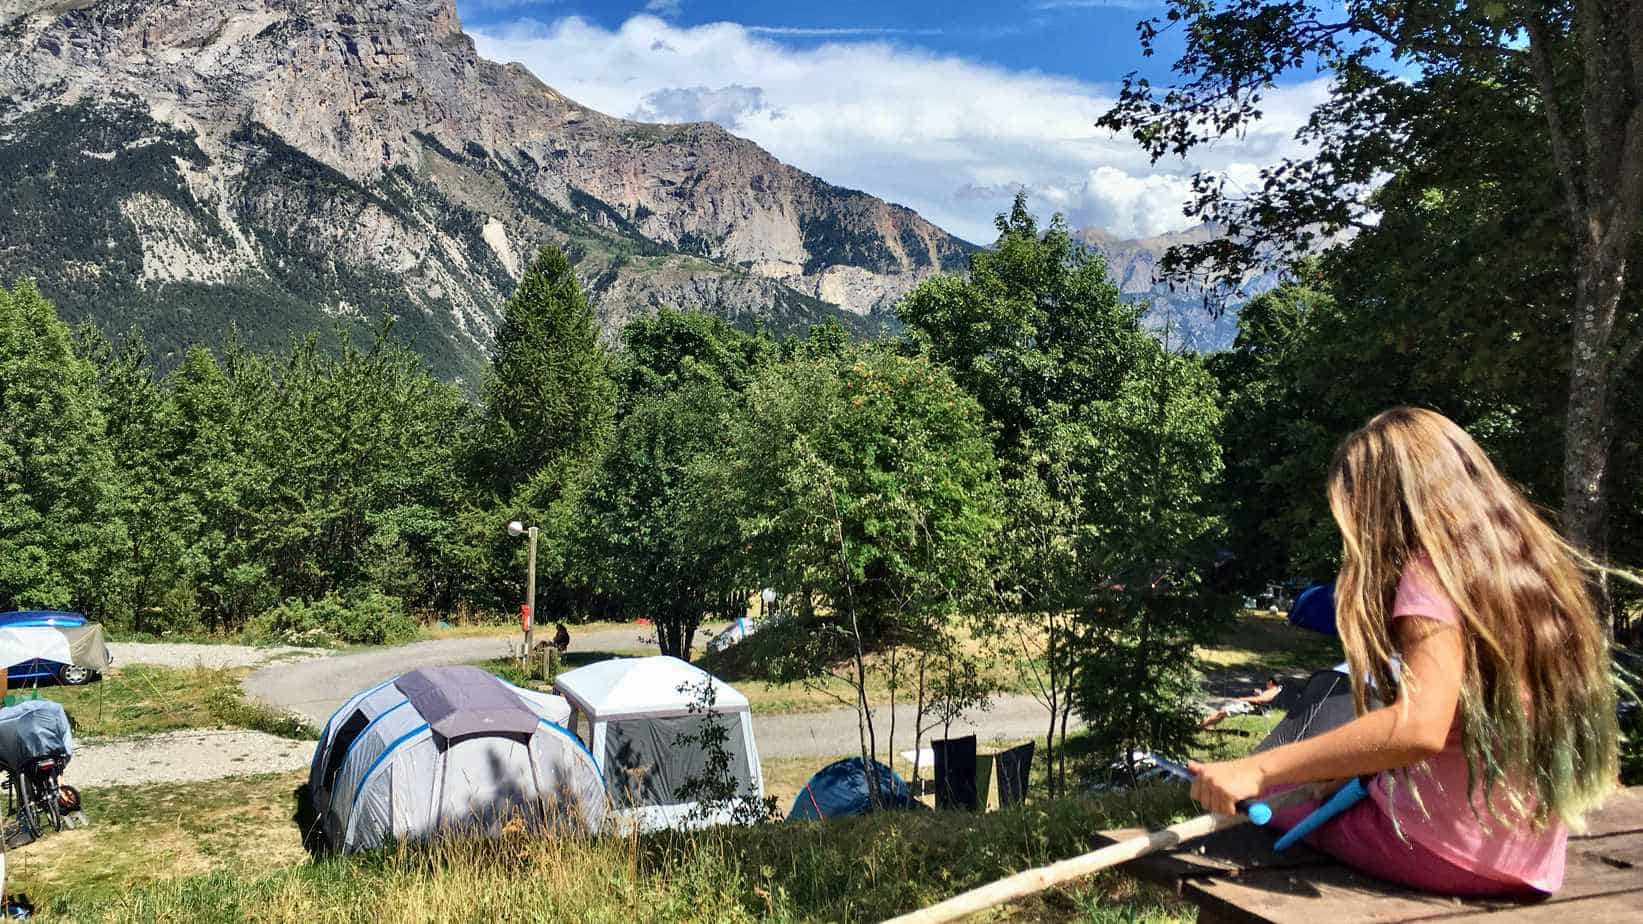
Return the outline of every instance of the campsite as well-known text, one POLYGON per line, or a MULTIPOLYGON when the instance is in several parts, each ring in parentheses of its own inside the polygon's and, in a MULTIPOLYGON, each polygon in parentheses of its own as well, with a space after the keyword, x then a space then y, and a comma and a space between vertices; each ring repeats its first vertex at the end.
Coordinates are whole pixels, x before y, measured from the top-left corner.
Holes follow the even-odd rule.
MULTIPOLYGON (((64 779, 72 784, 81 770, 99 774, 92 785, 82 785, 84 826, 46 834, 38 842, 11 850, 8 869, 11 890, 33 896, 56 896, 36 908, 68 920, 97 919, 112 908, 133 919, 153 914, 163 919, 199 900, 199 888, 216 889, 226 872, 250 863, 277 876, 296 875, 288 889, 330 865, 349 877, 344 881, 323 879, 332 899, 358 909, 349 915, 370 916, 409 898, 392 895, 391 881, 409 888, 413 869, 345 858, 342 854, 382 848, 380 840, 368 844, 369 818, 405 818, 405 812, 370 815, 370 802, 406 791, 407 772, 446 774, 437 762, 418 759, 416 747, 429 748, 437 727, 407 738, 405 733, 427 723, 421 708, 394 683, 412 675, 372 683, 333 706, 333 728, 283 729, 241 702, 241 714, 203 702, 228 698, 220 684, 238 685, 248 676, 244 669, 147 666, 133 659, 152 657, 145 644, 115 645, 115 661, 100 702, 96 688, 42 686, 33 691, 42 697, 65 701, 82 726, 76 755, 64 779), (261 758, 287 761, 285 772, 259 772, 263 767, 226 765, 224 776, 193 778, 179 765, 199 757, 203 739, 179 739, 180 747, 159 757, 160 741, 134 768, 144 781, 97 769, 101 740, 141 740, 193 734, 191 728, 232 733, 235 728, 292 735, 291 758, 261 758), (355 809, 354 792, 360 791, 361 821, 351 823, 341 814, 329 828, 316 804, 355 809), (386 746, 397 741, 403 760, 383 756, 386 746), (375 886, 356 876, 382 876, 388 881, 375 886), (140 714, 146 726, 116 716, 140 714), (362 790, 368 770, 375 770, 369 786, 362 790), (315 865, 314 856, 334 856, 315 865), (202 695, 196 686, 216 687, 202 695)), ((690 817, 690 806, 676 804, 669 810, 679 830, 699 829, 700 845, 653 834, 640 849, 624 842, 555 844, 542 832, 566 825, 566 820, 543 818, 541 826, 504 831, 499 835, 536 862, 550 862, 543 849, 558 854, 552 862, 605 863, 655 863, 661 872, 678 864, 714 863, 703 875, 738 868, 745 877, 754 856, 762 869, 769 862, 791 863, 811 878, 821 916, 889 914, 901 900, 895 876, 913 874, 934 897, 948 880, 929 878, 942 857, 991 858, 974 875, 1009 864, 1053 858, 1054 851, 1090 843, 1089 832, 1062 818, 1046 829, 1043 814, 999 807, 999 794, 991 793, 992 811, 958 811, 964 822, 938 822, 933 789, 927 789, 920 812, 908 813, 902 834, 941 852, 920 861, 916 870, 904 865, 915 861, 893 849, 882 858, 900 870, 875 872, 871 888, 824 899, 840 876, 852 877, 860 871, 847 852, 873 829, 873 819, 859 815, 869 808, 858 756, 854 774, 813 781, 835 758, 848 761, 849 746, 833 754, 782 758, 760 764, 761 743, 770 743, 770 734, 796 734, 792 729, 827 722, 841 723, 845 742, 854 734, 854 719, 833 709, 818 711, 802 695, 748 683, 748 697, 723 684, 712 695, 718 708, 747 719, 745 731, 736 720, 737 733, 752 736, 741 763, 764 789, 749 794, 771 797, 781 819, 793 813, 816 822, 811 805, 827 805, 829 835, 842 839, 823 850, 809 834, 789 843, 764 824, 747 830, 745 841, 724 827, 704 828, 712 819, 690 817), (1047 840, 1023 853, 1020 847, 1000 847, 1035 829, 1047 840), (958 832, 971 831, 993 846, 966 846, 958 832), (759 708, 766 702, 775 710, 766 715, 759 708), (806 785, 817 785, 814 796, 806 793, 806 785), (633 850, 658 852, 635 856, 633 850), (761 739, 760 728, 773 729, 761 739)), ((549 721, 575 731, 594 745, 593 728, 614 716, 645 714, 647 739, 665 746, 673 744, 673 733, 654 727, 653 719, 670 720, 689 733, 691 708, 701 697, 680 690, 680 675, 687 680, 703 676, 679 666, 656 678, 629 669, 601 678, 597 671, 662 659, 647 657, 642 645, 646 626, 631 625, 574 632, 566 663, 578 662, 578 640, 627 651, 627 658, 594 652, 600 659, 560 674, 570 678, 563 699, 497 679, 495 685, 529 708, 531 722, 549 721), (576 672, 596 669, 579 683, 576 672)), ((1330 656, 1327 640, 1297 639, 1283 620, 1252 613, 1246 637, 1257 644, 1256 652, 1231 644, 1216 656, 1231 663, 1217 682, 1235 689, 1293 656, 1293 647, 1276 647, 1274 637, 1311 645, 1322 660, 1330 656)), ((1131 793, 1104 805, 1098 800, 1080 808, 1079 817, 1106 829, 1170 818, 1187 810, 1179 786, 1148 789, 1144 800, 1131 793)), ((541 908, 561 908, 549 918, 582 919, 573 914, 580 888, 526 878, 519 880, 485 880, 513 895, 520 889, 555 891, 541 908)), ((360 656, 358 650, 326 654, 268 649, 265 670, 279 671, 360 656)), ((586 920, 616 919, 622 907, 642 907, 649 901, 692 902, 704 899, 640 889, 601 909, 586 920)), ((746 895, 717 894, 696 913, 680 915, 695 920, 739 919, 747 914, 739 908, 746 895)), ((506 760, 497 761, 476 754, 462 759, 479 768, 491 796, 506 787, 506 760)), ((247 914, 295 913, 246 894, 212 893, 212 902, 230 902, 247 914)), ((499 654, 517 637, 485 632, 447 635, 462 655, 475 639, 499 654)), ((987 752, 1005 744, 1037 737, 1037 727, 1008 741, 994 739, 986 712, 978 712, 962 729, 976 729, 987 752)), ((480 857, 451 855, 448 873, 468 888, 480 857)), ((1249 735, 1262 735, 1275 721, 1268 716, 1234 718, 1235 729, 1249 735)), ((588 756, 566 736, 558 734, 555 753, 567 763, 588 756)), ((590 761, 579 779, 603 793, 607 772, 590 761)), ((526 763, 551 772, 554 758, 546 757, 544 741, 530 747, 526 763)), ((1247 739, 1223 732, 1215 735, 1215 748, 1245 748, 1247 739)), ((1167 907, 1167 897, 1144 890, 1138 907, 1167 907)), ((438 896, 455 917, 472 897, 438 896)), ((481 679, 494 675, 470 668, 419 668, 418 674, 468 670, 481 679)), ((910 761, 894 757, 898 782, 913 775, 910 761)), ((1044 768, 1037 766, 1030 788, 1042 788, 1044 768)), ((529 685, 516 660, 508 673, 529 685)), ((931 767, 924 765, 922 785, 930 788, 931 767)), ((747 889, 763 889, 757 876, 744 884, 747 889)), ((489 667, 508 658, 478 659, 489 667)), ((681 777, 690 777, 693 767, 680 766, 681 777)), ((497 919, 507 919, 509 912, 497 906, 497 919)), ((1118 895, 1137 887, 1119 884, 1118 895)), ((537 675, 533 684, 552 690, 537 675)), ((208 646, 196 646, 187 653, 195 655, 208 646)), ((669 827, 665 824, 649 826, 653 832, 669 827)), ((623 732, 629 741, 639 729, 623 732)), ((659 873, 666 882, 676 874, 659 873)))

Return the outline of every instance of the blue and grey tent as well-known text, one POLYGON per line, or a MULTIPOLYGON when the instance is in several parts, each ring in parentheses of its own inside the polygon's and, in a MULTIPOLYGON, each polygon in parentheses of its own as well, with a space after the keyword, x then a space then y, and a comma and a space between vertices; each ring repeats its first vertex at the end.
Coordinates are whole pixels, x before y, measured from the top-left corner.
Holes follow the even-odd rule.
MULTIPOLYGON (((835 761, 813 775, 798 795, 787 817, 787 821, 807 821, 867 814, 873 810, 866 765, 859 756, 835 761)), ((878 790, 881 794, 880 802, 883 808, 904 809, 916 805, 905 782, 888 767, 875 761, 878 790)))
POLYGON ((561 698, 515 687, 478 668, 457 666, 422 669, 406 673, 353 696, 326 722, 310 768, 309 793, 325 847, 342 852, 370 849, 387 841, 421 841, 441 832, 496 834, 512 819, 546 831, 596 831, 603 826, 609 806, 601 777, 589 751, 563 724, 570 711, 561 698))

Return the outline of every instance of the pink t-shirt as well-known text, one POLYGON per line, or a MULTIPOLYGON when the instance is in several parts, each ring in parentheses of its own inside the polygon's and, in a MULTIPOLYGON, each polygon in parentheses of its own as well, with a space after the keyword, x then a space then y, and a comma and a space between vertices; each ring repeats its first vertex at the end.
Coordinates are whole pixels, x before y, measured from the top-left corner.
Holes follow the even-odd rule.
MULTIPOLYGON (((1568 830, 1556 819, 1540 830, 1513 818, 1505 794, 1497 790, 1492 800, 1498 820, 1485 808, 1481 793, 1473 797, 1477 812, 1468 801, 1468 769, 1462 746, 1460 717, 1457 713, 1444 750, 1395 781, 1390 773, 1382 773, 1370 787, 1371 798, 1396 821, 1407 839, 1469 872, 1509 884, 1523 884, 1550 894, 1563 884, 1568 830), (1418 790, 1419 802, 1410 787, 1418 790)), ((1396 595, 1391 618, 1418 616, 1457 626, 1460 620, 1451 602, 1439 587, 1429 558, 1423 554, 1404 569, 1396 595)))

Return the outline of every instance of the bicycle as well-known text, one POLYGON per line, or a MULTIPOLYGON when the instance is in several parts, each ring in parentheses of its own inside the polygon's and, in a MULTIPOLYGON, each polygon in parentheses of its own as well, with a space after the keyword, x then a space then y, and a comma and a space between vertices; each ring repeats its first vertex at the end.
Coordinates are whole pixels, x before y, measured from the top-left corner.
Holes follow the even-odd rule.
POLYGON ((72 787, 65 787, 61 782, 61 775, 69 760, 69 755, 59 753, 28 759, 21 769, 0 765, 6 802, 6 817, 16 817, 21 832, 32 840, 44 833, 42 821, 49 821, 53 829, 59 832, 63 830, 65 793, 73 793, 72 787))

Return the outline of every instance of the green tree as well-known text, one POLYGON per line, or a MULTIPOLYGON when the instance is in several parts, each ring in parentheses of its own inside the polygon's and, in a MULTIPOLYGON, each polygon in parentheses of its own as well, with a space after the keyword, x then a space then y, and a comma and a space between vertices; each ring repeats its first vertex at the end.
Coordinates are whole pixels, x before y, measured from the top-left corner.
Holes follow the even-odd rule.
POLYGON ((738 545, 721 531, 697 531, 703 489, 692 476, 693 467, 722 448, 735 408, 734 394, 712 378, 703 378, 640 400, 622 420, 599 473, 582 498, 575 551, 593 584, 605 595, 620 602, 624 613, 647 616, 655 627, 661 653, 688 660, 696 630, 706 618, 732 619, 744 613, 749 592, 738 545))
POLYGON ((0 287, 0 608, 34 607, 81 608, 93 616, 116 615, 123 602, 111 579, 116 554, 125 544, 124 523, 117 518, 115 462, 103 437, 104 422, 99 407, 95 369, 75 353, 69 331, 31 281, 24 281, 11 290, 0 287))
POLYGON ((988 413, 1004 475, 1006 527, 994 573, 998 604, 979 611, 978 630, 1009 645, 1030 691, 1049 711, 1044 757, 1057 771, 1051 778, 1052 793, 1065 784, 1065 761, 1056 742, 1064 742, 1080 665, 1074 643, 1092 591, 1109 582, 1099 569, 1105 538, 1119 528, 1118 513, 1093 494, 1101 485, 1100 409, 1118 397, 1137 364, 1157 348, 1139 324, 1140 308, 1124 304, 1100 256, 1075 242, 1058 216, 1041 232, 1021 194, 1008 214, 997 217, 999 237, 993 249, 972 256, 968 275, 935 278, 912 291, 897 310, 922 350, 947 367, 988 413))
MULTIPOLYGON (((1643 118, 1643 22, 1632 4, 1611 0, 1567 2, 1399 3, 1372 0, 1335 4, 1249 0, 1171 0, 1165 17, 1140 24, 1144 52, 1151 54, 1163 32, 1179 23, 1186 41, 1174 68, 1182 81, 1162 93, 1132 74, 1102 125, 1131 132, 1153 155, 1179 154, 1247 128, 1261 117, 1261 98, 1287 73, 1321 67, 1331 75, 1330 96, 1298 134, 1312 154, 1265 171, 1260 186, 1247 193, 1210 174, 1197 177, 1194 212, 1228 229, 1227 237, 1172 253, 1166 263, 1179 272, 1202 272, 1234 284, 1258 262, 1306 253, 1347 229, 1373 231, 1376 202, 1369 194, 1380 177, 1410 177, 1442 198, 1459 189, 1537 204, 1554 190, 1556 222, 1531 221, 1548 232, 1533 263, 1548 279, 1566 374, 1561 475, 1564 529, 1571 540, 1601 557, 1607 553, 1607 516, 1617 397, 1643 348, 1643 321, 1635 272, 1643 221, 1643 118), (1549 182, 1522 182, 1524 173, 1549 182)), ((1444 238, 1479 258, 1474 275, 1501 267, 1516 275, 1525 250, 1514 246, 1479 253, 1467 238, 1444 238)), ((1519 327, 1536 325, 1536 298, 1493 304, 1519 327)), ((1476 243, 1522 240, 1513 225, 1500 221, 1476 243)))
POLYGON ((150 349, 140 330, 131 329, 117 346, 88 325, 78 332, 81 352, 99 371, 101 409, 105 423, 104 439, 116 462, 119 479, 118 504, 120 518, 125 522, 127 543, 118 558, 130 584, 125 610, 115 622, 151 634, 191 627, 198 619, 197 583, 206 565, 195 542, 202 520, 190 494, 177 482, 177 463, 183 452, 177 410, 150 363, 150 349))
POLYGON ((728 538, 748 543, 751 571, 779 589, 809 589, 827 602, 813 618, 787 627, 791 644, 777 670, 789 677, 812 677, 835 669, 854 687, 863 759, 875 758, 880 745, 867 699, 868 655, 935 631, 977 600, 1000 523, 997 466, 978 405, 943 370, 924 359, 898 356, 881 347, 865 347, 834 357, 799 358, 767 368, 749 388, 747 410, 732 425, 726 451, 704 463, 699 496, 705 500, 698 533, 736 528, 728 538))
POLYGON ((1073 643, 1079 668, 1074 687, 1074 703, 1104 755, 1121 760, 1133 781, 1137 751, 1185 755, 1197 730, 1196 706, 1201 688, 1194 649, 1213 640, 1231 610, 1212 590, 1206 575, 1221 528, 1210 496, 1222 473, 1218 396, 1212 379, 1197 358, 1174 355, 1151 343, 1116 397, 1101 406, 1096 415, 1096 464, 1091 478, 1093 507, 1103 514, 1094 522, 1083 565, 1102 577, 1101 585, 1087 589, 1073 643))
POLYGON ((479 445, 475 448, 477 468, 487 475, 498 497, 506 497, 547 469, 592 456, 611 431, 616 395, 610 352, 599 342, 597 323, 567 258, 556 248, 544 247, 527 269, 504 310, 502 323, 496 334, 492 373, 483 387, 483 414, 479 445))
POLYGON ((776 344, 766 336, 743 333, 716 316, 662 308, 657 314, 630 321, 622 331, 623 350, 616 360, 624 411, 643 399, 673 391, 700 381, 714 381, 733 391, 742 393, 760 368, 774 358, 776 344))
POLYGON ((165 437, 179 447, 173 470, 177 498, 198 513, 198 521, 188 540, 203 564, 196 589, 208 629, 236 630, 250 617, 279 603, 279 592, 271 585, 269 565, 261 559, 256 548, 263 540, 254 527, 251 514, 260 509, 277 476, 270 463, 269 424, 275 390, 274 374, 264 359, 246 350, 231 336, 221 362, 205 347, 192 348, 166 382, 174 409, 175 432, 165 437))

